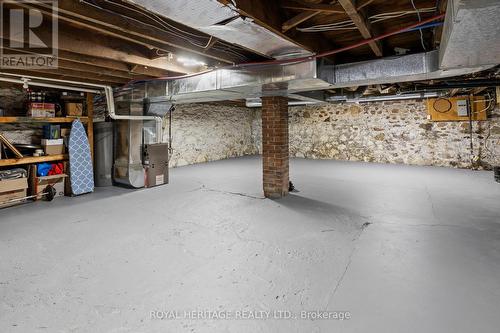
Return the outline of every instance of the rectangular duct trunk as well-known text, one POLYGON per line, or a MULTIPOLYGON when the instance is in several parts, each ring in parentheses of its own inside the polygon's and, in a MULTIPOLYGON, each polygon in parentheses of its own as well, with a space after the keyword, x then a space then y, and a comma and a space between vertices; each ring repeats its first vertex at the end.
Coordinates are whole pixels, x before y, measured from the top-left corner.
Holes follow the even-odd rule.
POLYGON ((446 70, 440 70, 438 64, 438 51, 431 52, 395 57, 384 58, 371 61, 337 65, 332 65, 314 60, 284 64, 271 64, 255 66, 224 68, 185 78, 153 82, 148 84, 148 90, 157 85, 157 93, 148 99, 148 103, 156 103, 162 101, 176 104, 245 99, 254 99, 269 95, 264 87, 277 86, 287 87, 271 91, 274 96, 287 96, 291 98, 297 98, 297 93, 346 87, 437 79, 468 74, 488 68, 489 67, 461 68, 446 70))
POLYGON ((290 39, 285 38, 259 25, 249 18, 245 18, 239 17, 239 15, 232 5, 227 6, 215 0, 126 0, 140 6, 150 11, 203 32, 224 41, 235 44, 259 54, 269 57, 281 58, 283 57, 311 55, 312 53, 290 39))
POLYGON ((462 67, 470 67, 488 65, 496 65, 500 63, 500 0, 449 0, 441 44, 440 55, 440 69, 448 69, 462 67))

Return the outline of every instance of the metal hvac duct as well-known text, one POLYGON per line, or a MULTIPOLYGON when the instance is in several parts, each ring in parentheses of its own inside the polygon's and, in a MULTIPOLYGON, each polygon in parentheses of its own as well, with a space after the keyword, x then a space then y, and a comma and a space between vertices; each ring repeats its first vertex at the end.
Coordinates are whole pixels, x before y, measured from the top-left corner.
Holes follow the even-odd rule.
POLYGON ((251 99, 269 95, 280 95, 295 98, 298 93, 312 91, 345 87, 436 79, 462 75, 487 69, 492 66, 482 66, 471 68, 464 68, 449 70, 440 70, 438 64, 438 51, 423 53, 348 64, 330 65, 312 60, 297 63, 275 64, 226 68, 184 78, 156 82, 165 92, 165 96, 150 98, 152 102, 162 100, 178 104, 240 99, 251 99))
POLYGON ((126 0, 144 8, 145 9, 213 36, 221 40, 244 47, 258 54, 270 57, 279 58, 293 56, 300 56, 311 55, 312 53, 297 44, 274 33, 257 24, 248 18, 241 18, 233 6, 226 6, 215 0, 170 0, 166 1, 150 0, 126 0))
POLYGON ((374 60, 354 63, 335 65, 319 65, 319 74, 322 79, 332 83, 333 87, 337 88, 378 84, 384 84, 402 82, 407 82, 445 78, 464 75, 488 69, 494 66, 478 66, 467 68, 460 68, 445 70, 439 69, 439 51, 435 50, 430 52, 394 57, 390 57, 374 60))
POLYGON ((500 1, 496 0, 449 0, 442 37, 440 55, 440 68, 447 69, 461 67, 471 67, 481 65, 495 65, 500 63, 500 1))
MULTIPOLYGON (((137 188, 144 187, 145 182, 144 169, 142 162, 141 149, 143 142, 143 130, 144 124, 143 120, 137 120, 133 121, 127 120, 114 120, 114 142, 113 146, 114 150, 113 179, 116 182, 126 186, 137 188)), ((133 103, 117 101, 115 105, 117 114, 129 116, 141 116, 143 113, 142 105, 138 103, 133 103)))

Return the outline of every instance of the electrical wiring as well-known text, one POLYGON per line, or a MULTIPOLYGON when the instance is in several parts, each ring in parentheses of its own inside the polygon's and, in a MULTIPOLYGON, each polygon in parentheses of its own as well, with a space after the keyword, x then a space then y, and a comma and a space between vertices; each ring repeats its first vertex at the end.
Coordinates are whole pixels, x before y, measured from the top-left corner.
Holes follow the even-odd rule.
MULTIPOLYGON (((416 13, 420 16, 420 13, 429 13, 434 12, 436 8, 434 7, 418 9, 414 6, 415 10, 413 11, 403 11, 387 13, 375 14, 377 15, 370 16, 371 23, 375 23, 379 22, 383 20, 402 17, 403 16, 410 15, 416 13)), ((419 21, 421 21, 421 18, 419 18, 419 21)))
POLYGON ((210 36, 210 37, 207 43, 203 48, 205 49, 209 47, 209 45, 212 43, 213 37, 214 36, 210 36))
MULTIPOLYGON (((162 26, 163 28, 167 29, 170 33, 174 33, 178 37, 188 41, 190 43, 195 46, 205 49, 209 46, 213 39, 213 36, 205 36, 192 33, 181 29, 175 26, 170 24, 160 16, 152 12, 151 15, 143 11, 139 10, 141 8, 136 5, 131 4, 139 9, 133 10, 151 19, 162 26), (188 35, 193 37, 202 39, 207 40, 206 44, 202 44, 204 41, 192 40, 183 35, 188 35), (180 32, 182 35, 176 34, 173 30, 180 32), (152 14, 154 17, 153 19, 151 16, 152 14)), ((222 47, 215 45, 211 48, 215 49, 228 52, 239 57, 241 59, 248 59, 245 55, 234 50, 234 47, 230 47, 226 46, 222 47)), ((107 2, 112 4, 120 6, 124 8, 130 9, 130 7, 108 0, 104 0, 107 2)))
POLYGON ((488 96, 489 100, 481 100, 473 101, 473 103, 477 103, 488 102, 488 105, 483 109, 479 111, 473 112, 475 114, 480 114, 484 112, 486 112, 491 108, 493 101, 493 99, 489 93, 488 96))
MULTIPOLYGON (((305 62, 329 56, 353 49, 366 45, 374 41, 376 41, 395 35, 409 31, 415 28, 429 23, 435 21, 442 20, 445 16, 445 14, 440 14, 419 22, 385 33, 376 37, 371 38, 340 48, 329 51, 322 52, 315 55, 292 58, 280 59, 233 64, 232 66, 226 66, 222 68, 243 68, 253 66, 278 65, 283 65, 293 63, 298 63, 305 62)), ((213 68, 205 71, 173 77, 161 77, 150 79, 131 81, 121 88, 123 90, 128 89, 135 84, 154 81, 170 80, 183 79, 193 77, 207 73, 212 72, 218 68, 213 68)))
MULTIPOLYGON (((420 18, 420 13, 430 13, 435 12, 436 8, 434 6, 429 8, 424 8, 413 10, 398 11, 385 13, 376 14, 368 17, 369 22, 373 24, 378 23, 383 21, 397 18, 418 13, 420 18)), ((317 25, 305 28, 296 28, 296 30, 303 32, 320 32, 342 30, 358 30, 354 23, 350 20, 342 21, 331 23, 317 25)), ((421 21, 421 18, 418 19, 421 21)))
MULTIPOLYGON (((152 21, 162 26, 162 30, 173 34, 177 37, 181 38, 191 43, 194 41, 187 37, 183 35, 177 33, 173 30, 154 17, 144 12, 131 7, 125 6, 119 3, 108 1, 110 0, 105 0, 105 2, 121 7, 134 12, 138 14, 148 18, 152 21)), ((136 20, 130 17, 120 14, 107 9, 96 5, 91 3, 87 0, 82 0, 82 2, 89 4, 101 10, 111 13, 116 14, 126 19, 131 20, 129 19, 136 20)), ((158 28, 157 26, 149 24, 145 22, 140 22, 151 27, 158 28)), ((185 34, 190 34, 189 32, 185 32, 185 34)), ((192 34, 190 35, 197 36, 192 34)), ((204 36, 200 36, 203 38, 204 36)))
POLYGON ((297 28, 298 31, 305 32, 314 32, 311 30, 315 30, 322 31, 325 29, 331 28, 334 29, 334 28, 339 30, 342 29, 346 29, 344 30, 351 29, 356 29, 355 25, 354 24, 351 20, 346 20, 344 21, 336 22, 334 23, 317 25, 307 28, 297 28))
MULTIPOLYGON (((421 22, 421 17, 420 12, 415 5, 413 0, 410 0, 411 3, 417 14, 419 22, 421 22)), ((423 34, 422 29, 419 29, 420 34, 421 44, 425 52, 427 49, 424 42, 423 34)))
MULTIPOLYGON (((115 6, 117 6, 140 15, 147 18, 152 22, 156 23, 157 25, 153 25, 143 21, 140 22, 142 24, 159 29, 172 34, 177 37, 199 48, 206 49, 211 41, 212 36, 205 36, 189 32, 170 24, 159 16, 153 13, 147 13, 135 4, 131 4, 131 6, 127 6, 118 2, 108 0, 104 0, 105 2, 115 6), (161 28, 157 27, 158 24, 161 28)), ((249 58, 233 49, 234 47, 221 46, 217 45, 221 41, 217 41, 212 47, 213 49, 224 52, 227 52, 238 57, 238 58, 243 60, 249 58)), ((91 2, 93 0, 81 0, 82 2, 104 11, 118 15, 128 20, 136 20, 134 18, 109 10, 91 2)))
MULTIPOLYGON (((491 135, 491 121, 489 121, 488 124, 488 133, 484 139, 484 149, 491 155, 495 154, 494 153, 491 149, 488 143, 489 143, 491 135)), ((488 99, 489 100, 483 100, 489 102, 488 106, 483 110, 479 112, 484 112, 489 110, 493 105, 493 110, 494 108, 496 99, 489 93, 487 93, 488 99)), ((484 101, 478 100, 480 101, 473 101, 477 103, 484 101)))
POLYGON ((194 37, 202 39, 206 39, 209 37, 205 36, 196 34, 183 30, 175 26, 170 24, 162 19, 161 17, 156 14, 152 12, 149 13, 145 11, 140 7, 136 4, 130 3, 131 6, 127 6, 118 2, 108 0, 104 0, 105 2, 113 5, 118 6, 127 10, 131 10, 141 15, 152 19, 151 15, 155 17, 153 20, 160 24, 169 28, 170 29, 176 30, 181 33, 194 37))

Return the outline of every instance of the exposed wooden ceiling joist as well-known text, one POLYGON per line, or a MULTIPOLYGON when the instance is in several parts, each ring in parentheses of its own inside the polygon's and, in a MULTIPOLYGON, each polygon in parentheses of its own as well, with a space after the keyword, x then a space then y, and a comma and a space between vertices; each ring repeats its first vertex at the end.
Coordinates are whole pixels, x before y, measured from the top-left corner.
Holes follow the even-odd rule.
POLYGON ((377 0, 364 0, 362 1, 356 1, 356 9, 359 11, 365 7, 371 4, 377 0))
MULTIPOLYGON (((213 59, 217 61, 228 63, 236 62, 238 58, 228 52, 225 52, 211 48, 198 47, 190 43, 185 36, 183 37, 181 33, 175 34, 147 23, 131 18, 127 18, 111 11, 100 10, 96 8, 83 3, 76 2, 71 0, 59 0, 58 10, 59 16, 59 20, 86 29, 94 31, 130 42, 172 53, 187 52, 196 54, 213 59)), ((21 3, 17 6, 28 8, 36 8, 48 15, 50 14, 48 5, 41 3, 33 4, 21 3)))
MULTIPOLYGON (((372 34, 369 21, 365 19, 361 12, 358 11, 355 4, 353 0, 337 0, 344 9, 347 14, 351 19, 358 29, 363 37, 363 38, 368 39, 372 37, 372 34)), ((383 56, 382 48, 379 42, 374 41, 369 43, 370 48, 372 49, 376 56, 380 57, 383 56)))
MULTIPOLYGON (((58 57, 59 61, 67 61, 75 64, 90 65, 100 69, 110 70, 121 73, 124 75, 128 75, 133 78, 142 77, 151 77, 174 76, 181 74, 176 72, 171 72, 164 70, 131 64, 109 59, 97 58, 92 56, 70 52, 62 50, 58 50, 58 57)), ((37 54, 35 52, 31 52, 24 50, 16 50, 17 53, 37 54)))
POLYGON ((75 71, 69 71, 61 69, 57 70, 46 69, 42 70, 2 69, 2 72, 10 73, 20 75, 43 77, 54 79, 58 79, 74 81, 84 81, 90 83, 101 84, 105 84, 109 85, 116 86, 122 85, 128 82, 127 80, 105 77, 107 76, 100 76, 94 75, 87 73, 75 71))
POLYGON ((141 78, 152 78, 149 76, 145 76, 143 75, 139 77, 130 74, 125 72, 113 70, 108 68, 104 68, 92 65, 79 63, 61 59, 58 59, 58 68, 69 70, 73 70, 87 73, 97 75, 105 75, 103 76, 118 78, 128 80, 128 81, 141 78))
MULTIPOLYGON (((127 44, 118 39, 106 37, 102 35, 93 33, 88 33, 87 31, 60 24, 58 35, 58 49, 79 54, 100 58, 120 61, 136 65, 166 70, 181 73, 188 73, 195 72, 198 68, 189 68, 182 66, 174 61, 169 61, 165 58, 154 59, 150 59, 150 49, 136 45, 127 44)), ((42 27, 37 33, 42 40, 50 40, 50 30, 42 27)), ((11 36, 6 36, 5 30, 3 38, 7 39, 11 36)))
POLYGON ((282 33, 282 27, 284 20, 282 16, 283 10, 278 1, 254 0, 217 0, 226 5, 234 2, 240 15, 251 18, 258 24, 276 34, 294 43, 303 48, 313 52, 321 52, 332 48, 332 43, 328 41, 323 37, 319 36, 311 36, 297 35, 295 30, 289 30, 287 34, 282 33))
POLYGON ((295 27, 300 24, 317 15, 321 12, 319 11, 307 11, 299 14, 290 19, 283 23, 282 27, 282 31, 283 33, 295 27))

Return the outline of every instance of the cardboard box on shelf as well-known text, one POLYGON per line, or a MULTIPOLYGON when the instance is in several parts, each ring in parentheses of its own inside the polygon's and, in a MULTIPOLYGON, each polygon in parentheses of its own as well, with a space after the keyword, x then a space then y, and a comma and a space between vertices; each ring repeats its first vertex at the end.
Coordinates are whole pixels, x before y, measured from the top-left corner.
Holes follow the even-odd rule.
POLYGON ((30 117, 55 117, 55 104, 51 103, 29 103, 28 111, 27 116, 30 117))
POLYGON ((81 103, 69 103, 69 102, 65 104, 66 114, 68 116, 82 116, 83 114, 83 104, 81 103))
POLYGON ((65 174, 58 174, 60 175, 42 176, 36 178, 35 187, 35 192, 38 199, 42 199, 45 197, 41 196, 44 190, 48 185, 53 186, 56 191, 55 197, 59 197, 64 196, 65 192, 65 181, 68 176, 65 174))
POLYGON ((64 154, 65 150, 64 144, 64 140, 62 139, 42 139, 41 143, 43 148, 46 155, 53 155, 64 154))
POLYGON ((19 200, 12 202, 9 201, 16 199, 20 199, 26 197, 28 185, 27 178, 18 178, 16 179, 8 179, 0 180, 0 208, 2 208, 22 203, 24 201, 19 200))

